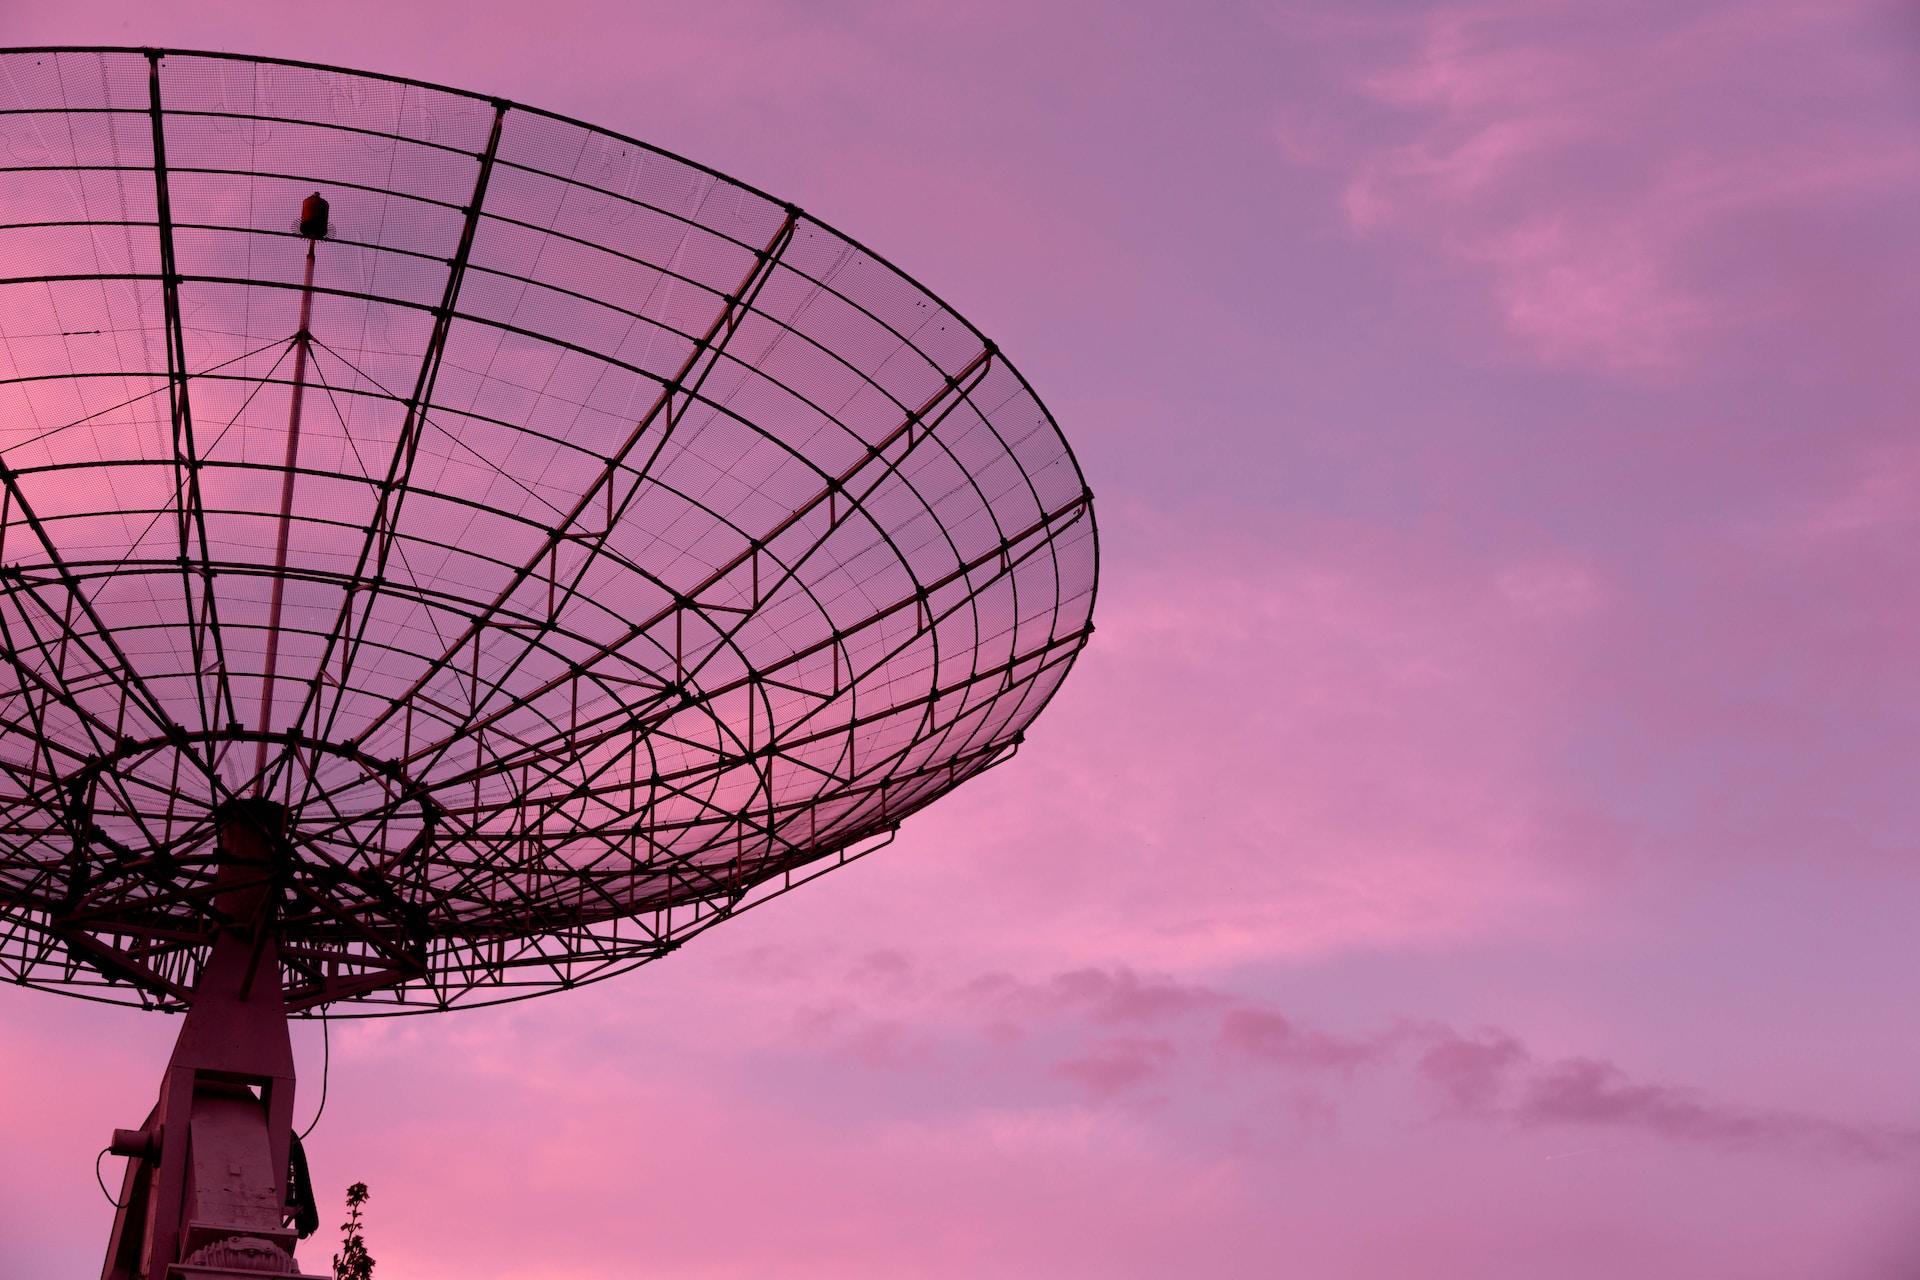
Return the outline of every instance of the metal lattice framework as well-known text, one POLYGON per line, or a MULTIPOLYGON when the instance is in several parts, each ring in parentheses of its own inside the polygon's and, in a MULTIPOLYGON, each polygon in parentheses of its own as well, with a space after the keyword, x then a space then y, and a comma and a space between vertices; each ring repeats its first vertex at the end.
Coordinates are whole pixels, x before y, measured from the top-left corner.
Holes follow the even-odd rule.
POLYGON ((629 138, 519 105, 391 77, 220 54, 97 49, 0 52, 0 907, 0 976, 81 995, 183 1008, 223 919, 215 889, 214 811, 244 796, 276 800, 291 817, 277 885, 280 976, 294 1011, 399 1012, 512 999, 603 977, 659 956, 696 931, 885 842, 905 816, 1011 753, 1088 638, 1097 559, 1090 493, 1053 420, 998 349, 933 296, 861 245, 756 190, 629 138), (321 192, 334 225, 318 243, 293 226, 303 198, 321 192))

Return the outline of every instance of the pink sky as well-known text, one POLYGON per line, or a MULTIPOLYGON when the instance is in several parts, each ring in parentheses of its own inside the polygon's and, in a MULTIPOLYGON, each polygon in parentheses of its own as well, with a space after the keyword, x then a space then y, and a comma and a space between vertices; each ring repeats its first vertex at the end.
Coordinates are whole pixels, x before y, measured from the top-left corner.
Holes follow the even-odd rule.
MULTIPOLYGON (((1014 356, 1073 441, 1100 503, 1104 556, 1098 635, 1017 759, 911 819, 895 846, 626 979, 516 1007, 336 1027, 327 1113, 309 1143, 322 1193, 369 1183, 368 1243, 389 1280, 788 1277, 1623 1277, 1884 1280, 1920 1273, 1920 1019, 1914 1016, 1920 523, 1914 334, 1920 301, 1920 15, 1899 3, 1062 5, 196 4, 0 1, 5 42, 149 44, 302 57, 489 91, 649 139, 791 200, 889 254, 1014 356)), ((91 1275, 111 1219, 90 1167, 109 1130, 144 1115, 177 1022, 0 989, 0 1278, 91 1275)), ((319 1028, 297 1027, 305 1115, 319 1101, 319 1028)))

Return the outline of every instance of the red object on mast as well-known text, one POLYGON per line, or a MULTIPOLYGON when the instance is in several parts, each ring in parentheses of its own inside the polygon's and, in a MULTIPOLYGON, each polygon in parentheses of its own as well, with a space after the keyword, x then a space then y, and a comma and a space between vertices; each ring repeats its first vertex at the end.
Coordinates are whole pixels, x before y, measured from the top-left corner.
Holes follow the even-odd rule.
POLYGON ((299 234, 313 242, 326 238, 332 233, 329 218, 330 207, 328 201, 316 190, 303 200, 297 227, 299 234))

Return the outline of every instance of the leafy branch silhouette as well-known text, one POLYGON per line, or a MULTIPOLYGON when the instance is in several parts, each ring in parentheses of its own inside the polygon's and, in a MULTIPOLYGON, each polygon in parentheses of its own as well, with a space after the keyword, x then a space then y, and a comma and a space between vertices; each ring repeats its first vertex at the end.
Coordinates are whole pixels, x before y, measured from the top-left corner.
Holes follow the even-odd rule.
POLYGON ((348 1220, 340 1226, 343 1233, 342 1249, 333 1258, 333 1280, 372 1280, 376 1260, 367 1251, 361 1231, 361 1210, 370 1196, 365 1183, 356 1182, 347 1189, 346 1200, 349 1210, 348 1220))

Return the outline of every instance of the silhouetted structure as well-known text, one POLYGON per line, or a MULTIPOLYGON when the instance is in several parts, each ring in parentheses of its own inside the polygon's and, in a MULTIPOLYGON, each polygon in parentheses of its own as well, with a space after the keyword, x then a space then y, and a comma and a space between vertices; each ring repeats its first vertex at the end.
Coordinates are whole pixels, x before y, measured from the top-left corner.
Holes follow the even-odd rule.
POLYGON ((0 689, 0 975, 29 985, 189 1014, 152 1119, 114 1142, 130 1159, 106 1277, 239 1276, 290 1263, 291 1016, 429 1011, 527 996, 599 979, 659 957, 702 929, 885 843, 905 816, 1011 754, 1088 637, 1097 559, 1090 493, 1053 420, 993 344, 887 262, 793 207, 645 144, 530 108, 410 81, 280 61, 138 49, 0 52, 0 689))

